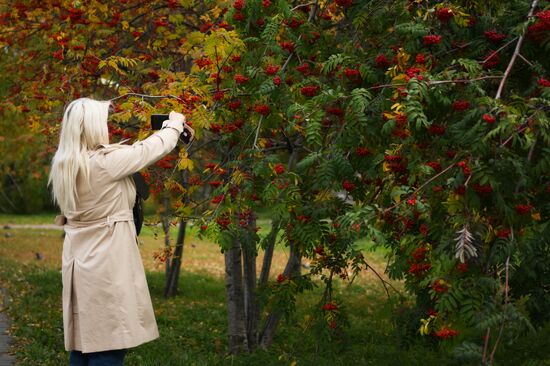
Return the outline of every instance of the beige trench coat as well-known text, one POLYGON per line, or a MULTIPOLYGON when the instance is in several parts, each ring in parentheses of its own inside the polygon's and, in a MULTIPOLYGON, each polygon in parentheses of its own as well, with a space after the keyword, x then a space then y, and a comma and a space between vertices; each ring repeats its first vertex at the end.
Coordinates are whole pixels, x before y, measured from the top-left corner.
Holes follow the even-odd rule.
POLYGON ((169 120, 163 123, 163 128, 147 138, 132 145, 110 144, 89 152, 91 192, 79 173, 77 177, 77 209, 65 214, 67 221, 63 224, 64 216, 56 216, 56 223, 62 225, 66 234, 63 245, 62 264, 64 344, 66 351, 79 350, 85 353, 134 347, 160 337, 137 243, 137 238, 132 209, 135 201, 136 189, 131 175, 157 161, 175 148, 183 126, 181 122, 169 120))

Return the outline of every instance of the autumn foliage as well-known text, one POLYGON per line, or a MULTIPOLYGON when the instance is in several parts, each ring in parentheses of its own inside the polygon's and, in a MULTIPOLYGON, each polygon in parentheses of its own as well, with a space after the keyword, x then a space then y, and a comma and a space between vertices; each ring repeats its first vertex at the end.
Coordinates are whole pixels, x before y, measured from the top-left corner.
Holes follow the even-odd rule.
POLYGON ((388 276, 404 281, 408 291, 418 299, 413 327, 418 337, 426 336, 443 343, 454 339, 458 350, 475 350, 480 360, 491 362, 501 339, 498 329, 512 338, 535 329, 532 319, 548 321, 548 291, 535 290, 543 279, 530 268, 550 268, 548 254, 533 255, 547 238, 550 190, 550 123, 547 114, 550 97, 548 46, 550 42, 550 12, 536 1, 392 1, 388 2, 345 0, 302 2, 259 0, 220 1, 193 7, 194 1, 153 1, 142 4, 129 0, 109 4, 92 1, 78 8, 64 1, 28 1, 0 9, 0 45, 7 51, 1 62, 8 88, 0 110, 26 126, 49 154, 55 145, 60 110, 71 98, 92 94, 105 98, 130 92, 178 97, 143 101, 138 96, 120 101, 113 116, 112 137, 146 137, 147 117, 153 111, 176 108, 185 112, 197 133, 198 141, 187 151, 160 161, 151 177, 159 189, 170 189, 181 203, 175 213, 182 217, 200 216, 201 233, 216 240, 226 250, 239 238, 261 243, 252 223, 256 209, 268 207, 295 259, 308 258, 313 262, 309 273, 285 272, 265 288, 272 300, 303 289, 319 274, 327 287, 317 314, 328 335, 336 337, 346 324, 340 302, 331 292, 333 280, 352 280, 348 273, 371 269, 361 253, 369 247, 384 246, 388 253, 388 276), (187 173, 185 182, 172 175, 173 169, 187 173), (357 240, 366 238, 366 247, 357 246, 357 240), (300 286, 286 286, 292 280, 300 286))

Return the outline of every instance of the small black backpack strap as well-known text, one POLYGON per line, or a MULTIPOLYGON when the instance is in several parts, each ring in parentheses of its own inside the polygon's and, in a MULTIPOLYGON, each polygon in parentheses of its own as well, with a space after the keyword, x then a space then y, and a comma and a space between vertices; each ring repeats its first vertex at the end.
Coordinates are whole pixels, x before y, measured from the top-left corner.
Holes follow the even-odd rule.
POLYGON ((143 201, 148 198, 149 194, 149 188, 142 175, 138 172, 133 174, 133 178, 136 188, 136 198, 135 203, 133 209, 134 222, 136 227, 136 232, 138 236, 144 221, 143 216, 143 201))
POLYGON ((137 193, 145 200, 149 197, 149 188, 142 175, 138 172, 137 172, 133 174, 133 177, 136 188, 137 193))

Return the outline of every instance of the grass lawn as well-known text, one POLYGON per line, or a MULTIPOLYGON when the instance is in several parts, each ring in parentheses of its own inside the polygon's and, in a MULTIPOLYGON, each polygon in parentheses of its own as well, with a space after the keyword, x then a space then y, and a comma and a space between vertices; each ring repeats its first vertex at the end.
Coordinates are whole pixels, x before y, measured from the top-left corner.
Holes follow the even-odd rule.
MULTIPOLYGON (((453 343, 448 341, 441 346, 433 345, 429 339, 418 336, 406 346, 402 341, 392 314, 400 307, 395 301, 387 302, 381 285, 370 272, 365 272, 350 287, 341 281, 337 281, 335 293, 345 299, 350 325, 342 342, 329 342, 318 336, 310 327, 308 308, 316 305, 322 293, 322 287, 300 296, 296 313, 279 327, 272 347, 267 351, 260 350, 249 355, 232 356, 227 354, 225 294, 223 275, 223 258, 217 245, 197 239, 191 230, 186 240, 178 297, 167 300, 162 297, 164 282, 163 265, 155 262, 151 254, 160 249, 164 242, 159 228, 157 238, 151 228, 146 228, 140 237, 142 258, 147 271, 147 276, 161 338, 130 350, 124 364, 137 366, 148 365, 316 365, 442 365, 453 364, 447 354, 453 343)), ((12 330, 16 343, 17 365, 68 365, 68 353, 64 350, 61 299, 61 261, 62 239, 60 230, 28 229, 0 229, 0 286, 7 288, 12 299, 7 312, 13 321, 12 330), (42 260, 36 260, 36 252, 43 256, 42 260)), ((513 349, 503 347, 502 365, 550 365, 550 357, 544 345, 550 334, 550 327, 542 338, 534 337, 528 338, 513 349)), ((286 248, 278 247, 275 252, 272 279, 282 270, 287 258, 286 248)), ((383 271, 383 256, 380 252, 367 253, 372 265, 383 271)), ((43 216, 23 222, 41 223, 43 216)))

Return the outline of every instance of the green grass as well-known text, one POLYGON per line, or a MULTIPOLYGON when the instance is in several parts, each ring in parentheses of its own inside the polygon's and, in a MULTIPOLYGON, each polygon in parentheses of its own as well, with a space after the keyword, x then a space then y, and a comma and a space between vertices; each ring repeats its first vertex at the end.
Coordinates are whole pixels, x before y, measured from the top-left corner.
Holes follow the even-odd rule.
MULTIPOLYGON (((410 338, 403 338, 395 319, 401 308, 395 299, 387 301, 382 287, 371 272, 362 273, 350 287, 338 279, 335 285, 335 295, 344 300, 350 326, 339 340, 329 341, 311 328, 311 308, 316 306, 322 294, 321 286, 298 297, 296 313, 280 325, 271 348, 246 355, 230 356, 227 351, 225 292, 223 273, 223 258, 216 244, 198 240, 191 231, 186 239, 178 297, 166 300, 162 296, 164 281, 163 266, 157 266, 150 257, 152 253, 163 245, 162 237, 155 238, 152 228, 146 228, 139 240, 144 243, 140 246, 161 338, 130 350, 124 364, 132 366, 163 365, 297 365, 327 366, 352 365, 460 365, 452 362, 448 352, 456 344, 448 341, 438 345, 428 338, 414 335, 410 338)), ((7 312, 11 319, 18 365, 62 365, 68 363, 68 353, 64 350, 61 299, 62 284, 60 271, 62 242, 61 231, 18 229, 4 230, 0 229, 0 286, 7 288, 12 300, 7 312), (35 259, 35 252, 43 253, 44 259, 39 261, 35 259)), ((550 365, 550 356, 546 343, 550 336, 550 324, 537 334, 524 337, 512 347, 503 343, 497 357, 498 365, 550 365)), ((271 279, 284 267, 288 253, 284 247, 276 247, 271 279)), ((383 271, 383 251, 377 250, 366 254, 369 261, 383 271)), ((40 215, 22 220, 26 223, 39 223, 45 216, 40 215)), ((265 219, 262 225, 269 226, 265 219)), ((400 283, 393 283, 401 288, 400 283)))
MULTIPOLYGON (((180 295, 174 299, 165 300, 162 296, 164 280, 162 273, 148 272, 147 276, 161 338, 129 350, 125 365, 290 365, 294 360, 299 365, 412 365, 441 364, 443 357, 426 348, 413 348, 404 352, 397 347, 398 340, 389 314, 391 307, 382 306, 380 289, 368 291, 358 286, 348 288, 337 286, 337 295, 350 299, 349 307, 351 328, 344 343, 321 341, 308 326, 307 308, 317 303, 321 290, 317 289, 300 297, 296 314, 288 321, 283 322, 277 333, 273 347, 268 351, 258 351, 250 355, 232 356, 226 352, 226 317, 224 284, 222 279, 210 276, 183 271, 180 282, 180 295)), ((67 363, 68 353, 64 351, 61 300, 61 276, 59 271, 34 264, 22 264, 6 259, 0 259, 0 282, 9 290, 12 299, 8 311, 14 325, 13 330, 17 344, 18 365, 59 365, 67 363)))
POLYGON ((54 218, 59 213, 45 212, 32 215, 26 215, 10 214, 0 213, 0 225, 11 224, 28 224, 32 225, 43 224, 54 224, 54 218))

